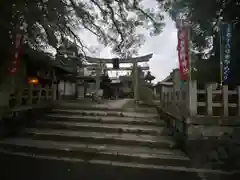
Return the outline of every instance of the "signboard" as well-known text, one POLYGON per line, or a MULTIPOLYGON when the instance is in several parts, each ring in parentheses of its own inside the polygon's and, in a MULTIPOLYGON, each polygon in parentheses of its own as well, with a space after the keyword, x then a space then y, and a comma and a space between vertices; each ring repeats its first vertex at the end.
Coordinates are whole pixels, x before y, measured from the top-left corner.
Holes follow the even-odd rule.
POLYGON ((188 42, 188 29, 184 26, 180 26, 178 29, 178 49, 179 67, 180 71, 181 79, 182 80, 186 81, 188 79, 189 67, 189 63, 188 42))
POLYGON ((221 52, 222 60, 222 79, 225 84, 229 82, 229 75, 231 71, 230 67, 231 61, 232 42, 232 24, 230 23, 222 23, 221 28, 221 52))

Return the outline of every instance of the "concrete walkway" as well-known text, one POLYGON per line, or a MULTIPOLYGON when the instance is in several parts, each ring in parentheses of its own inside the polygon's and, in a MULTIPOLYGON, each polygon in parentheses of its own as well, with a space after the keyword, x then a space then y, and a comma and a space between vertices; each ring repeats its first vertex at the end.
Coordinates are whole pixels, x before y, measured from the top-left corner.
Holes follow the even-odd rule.
POLYGON ((58 105, 66 107, 78 107, 78 109, 85 109, 87 107, 97 109, 95 108, 106 109, 122 109, 125 104, 133 100, 131 99, 127 99, 109 100, 102 100, 102 101, 98 103, 88 99, 80 99, 82 100, 65 101, 60 101, 56 104, 58 105))
POLYGON ((68 108, 83 110, 87 110, 85 109, 91 110, 89 109, 96 110, 104 110, 122 111, 127 112, 125 111, 131 112, 135 112, 150 113, 157 114, 157 110, 153 106, 149 106, 149 107, 144 105, 140 106, 135 106, 134 101, 133 99, 127 99, 107 100, 102 100, 102 101, 98 103, 93 101, 89 99, 82 99, 80 100, 64 101, 60 101, 57 103, 56 104, 56 108, 60 107, 70 109, 68 108))

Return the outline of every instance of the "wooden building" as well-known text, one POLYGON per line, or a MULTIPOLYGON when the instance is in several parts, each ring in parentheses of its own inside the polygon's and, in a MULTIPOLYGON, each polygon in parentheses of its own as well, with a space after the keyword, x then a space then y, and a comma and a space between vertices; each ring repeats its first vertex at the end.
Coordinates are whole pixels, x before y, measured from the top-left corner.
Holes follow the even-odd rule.
MULTIPOLYGON (((62 64, 58 59, 56 59, 49 54, 41 52, 39 52, 28 47, 24 47, 23 54, 20 63, 19 71, 16 75, 17 77, 15 78, 14 87, 12 91, 9 106, 14 107, 26 105, 39 104, 51 100, 56 100, 62 98, 59 96, 67 94, 66 84, 74 84, 74 71, 73 66, 66 66, 62 64), (62 93, 61 84, 64 84, 63 92, 62 93)), ((73 97, 75 91, 69 94, 73 97)))

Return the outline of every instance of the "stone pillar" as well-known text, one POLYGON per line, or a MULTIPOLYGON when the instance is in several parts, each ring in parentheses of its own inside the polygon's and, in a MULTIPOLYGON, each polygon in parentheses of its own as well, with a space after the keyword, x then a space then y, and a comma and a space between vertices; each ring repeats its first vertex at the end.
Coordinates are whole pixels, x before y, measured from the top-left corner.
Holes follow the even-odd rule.
POLYGON ((154 87, 153 92, 154 99, 158 98, 157 97, 157 87, 154 87))
POLYGON ((62 95, 64 96, 66 92, 66 81, 64 79, 63 84, 63 94, 62 95))
MULTIPOLYGON (((33 91, 34 85, 32 84, 30 84, 28 90, 28 104, 31 105, 32 105, 33 99, 33 91)), ((48 92, 45 93, 48 95, 48 92)))
POLYGON ((78 93, 78 99, 80 99, 84 98, 84 83, 83 82, 79 80, 77 86, 78 86, 77 90, 78 89, 77 95, 78 93))
POLYGON ((52 86, 53 90, 52 88, 53 92, 53 101, 57 100, 57 82, 56 73, 57 72, 53 71, 53 77, 52 86))
POLYGON ((213 100, 212 102, 213 98, 212 91, 213 87, 212 89, 212 84, 208 84, 207 87, 207 91, 206 89, 207 95, 207 115, 213 116, 212 115, 213 113, 212 108, 212 104, 213 100))
POLYGON ((1 98, 0 103, 0 122, 2 118, 9 106, 9 102, 10 98, 9 93, 5 91, 1 91, 0 89, 0 100, 1 98))
POLYGON ((139 76, 138 72, 137 61, 135 61, 133 62, 134 76, 134 81, 133 79, 134 84, 133 82, 134 88, 134 98, 135 102, 138 102, 139 100, 139 78, 138 74, 139 76))
POLYGON ((188 97, 189 103, 188 110, 189 108, 189 114, 190 116, 194 116, 197 115, 197 82, 196 80, 192 80, 187 83, 189 83, 188 86, 188 95, 187 93, 188 97))
POLYGON ((96 95, 97 93, 100 89, 100 75, 101 69, 100 64, 96 69, 96 95))

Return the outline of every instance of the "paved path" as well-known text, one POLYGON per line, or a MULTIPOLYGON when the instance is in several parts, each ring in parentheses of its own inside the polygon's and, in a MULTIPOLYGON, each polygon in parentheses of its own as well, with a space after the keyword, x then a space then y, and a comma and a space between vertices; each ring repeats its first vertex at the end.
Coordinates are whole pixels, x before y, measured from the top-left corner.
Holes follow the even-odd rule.
POLYGON ((120 99, 116 100, 110 100, 106 102, 102 103, 104 104, 100 104, 94 105, 97 107, 107 107, 111 109, 119 109, 123 107, 124 105, 130 101, 133 101, 130 99, 120 99))
POLYGON ((122 109, 123 106, 130 101, 132 101, 132 99, 127 99, 109 100, 103 100, 99 103, 96 102, 88 99, 80 99, 82 100, 68 101, 60 101, 55 105, 59 106, 59 105, 66 108, 74 107, 80 109, 92 109, 90 108, 97 109, 110 109, 108 110, 120 109, 118 110, 122 109))

